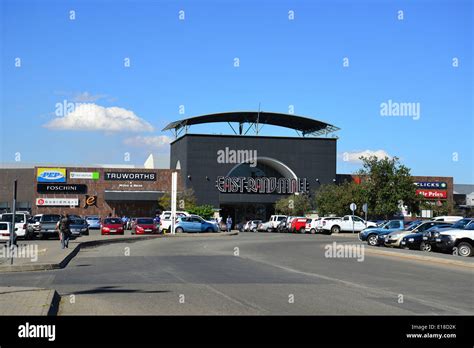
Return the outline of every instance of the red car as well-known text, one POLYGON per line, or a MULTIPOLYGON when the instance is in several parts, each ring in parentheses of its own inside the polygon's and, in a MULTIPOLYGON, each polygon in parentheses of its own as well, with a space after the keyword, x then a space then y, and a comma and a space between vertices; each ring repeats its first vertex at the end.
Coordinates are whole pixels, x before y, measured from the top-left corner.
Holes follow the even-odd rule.
POLYGON ((158 228, 153 219, 154 218, 137 218, 133 225, 132 230, 132 234, 149 234, 158 233, 158 228))
POLYGON ((124 233, 123 223, 121 219, 119 218, 105 218, 101 225, 101 234, 103 235, 118 234, 123 235, 124 233))
POLYGON ((304 233, 306 232, 305 227, 306 229, 306 223, 308 219, 304 217, 297 217, 299 218, 294 218, 291 223, 291 231, 297 233, 297 232, 304 233))

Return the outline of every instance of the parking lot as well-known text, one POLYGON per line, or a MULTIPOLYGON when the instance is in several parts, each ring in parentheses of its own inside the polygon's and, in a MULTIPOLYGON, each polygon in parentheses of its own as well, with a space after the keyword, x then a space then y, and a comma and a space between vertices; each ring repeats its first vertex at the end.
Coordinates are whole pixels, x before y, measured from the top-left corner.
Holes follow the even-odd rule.
MULTIPOLYGON (((351 314, 357 315, 376 314, 474 314, 474 304, 472 290, 474 283, 472 258, 462 258, 463 265, 378 254, 371 252, 382 248, 368 246, 358 240, 355 235, 340 235, 336 236, 264 233, 242 233, 230 238, 161 238, 124 244, 120 243, 81 250, 65 269, 50 271, 2 274, 0 286, 31 286, 56 289, 61 296, 60 315, 91 314, 351 314), (352 254, 338 252, 352 249, 352 254)), ((435 254, 442 260, 462 259, 451 255, 435 254)), ((410 254, 410 251, 396 250, 400 254, 410 254)))

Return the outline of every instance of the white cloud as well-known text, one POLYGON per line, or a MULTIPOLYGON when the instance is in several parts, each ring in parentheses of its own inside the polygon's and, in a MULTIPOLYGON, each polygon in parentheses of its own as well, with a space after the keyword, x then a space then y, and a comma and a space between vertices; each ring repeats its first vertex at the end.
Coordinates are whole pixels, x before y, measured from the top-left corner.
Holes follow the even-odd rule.
POLYGON ((391 157, 386 151, 382 150, 366 150, 364 151, 358 151, 344 152, 342 155, 342 159, 344 162, 357 163, 362 163, 362 162, 359 157, 367 157, 374 156, 378 158, 378 159, 387 158, 391 158, 391 157))
POLYGON ((132 146, 141 147, 145 147, 151 149, 168 149, 168 145, 173 140, 169 137, 164 135, 158 136, 137 136, 124 139, 124 144, 132 146))
POLYGON ((44 125, 46 128, 62 130, 76 130, 95 131, 118 132, 122 131, 135 132, 147 132, 155 130, 152 125, 139 117, 132 111, 117 107, 104 107, 91 103, 77 104, 72 111, 68 110, 64 111, 65 116, 56 118, 44 125))

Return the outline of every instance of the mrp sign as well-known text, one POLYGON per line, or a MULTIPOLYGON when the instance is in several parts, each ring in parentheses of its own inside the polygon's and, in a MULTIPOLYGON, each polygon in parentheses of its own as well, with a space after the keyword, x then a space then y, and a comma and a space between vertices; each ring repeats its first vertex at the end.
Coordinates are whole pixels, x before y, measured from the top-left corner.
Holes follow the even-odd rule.
POLYGON ((37 182, 46 183, 65 183, 66 181, 66 169, 64 168, 37 168, 37 182))
POLYGON ((447 197, 447 191, 445 190, 432 190, 418 189, 417 191, 416 189, 416 194, 419 194, 424 196, 425 198, 430 199, 446 199, 447 197))
POLYGON ((445 182, 414 182, 415 186, 420 189, 447 189, 447 183, 445 182))

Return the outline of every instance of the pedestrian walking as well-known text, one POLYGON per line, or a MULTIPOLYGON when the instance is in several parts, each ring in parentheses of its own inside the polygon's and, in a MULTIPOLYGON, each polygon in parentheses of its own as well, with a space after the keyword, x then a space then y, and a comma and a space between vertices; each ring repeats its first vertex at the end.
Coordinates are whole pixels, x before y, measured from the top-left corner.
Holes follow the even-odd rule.
POLYGON ((226 221, 227 228, 227 232, 230 232, 231 230, 232 224, 232 220, 230 216, 231 215, 229 215, 226 221))
POLYGON ((69 214, 63 214, 58 222, 57 227, 59 233, 61 244, 62 249, 67 248, 68 248, 69 241, 71 236, 69 214))

